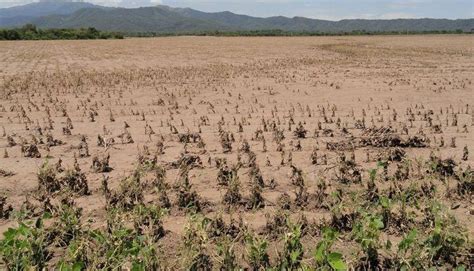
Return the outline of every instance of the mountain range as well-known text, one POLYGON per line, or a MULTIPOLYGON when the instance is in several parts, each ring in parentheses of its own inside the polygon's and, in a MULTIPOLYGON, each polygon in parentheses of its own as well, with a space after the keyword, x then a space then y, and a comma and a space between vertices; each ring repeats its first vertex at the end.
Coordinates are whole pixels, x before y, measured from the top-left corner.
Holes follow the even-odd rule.
POLYGON ((465 32, 471 32, 474 28, 474 19, 460 19, 456 20, 440 19, 410 19, 376 20, 354 19, 335 21, 322 20, 299 17, 290 18, 281 16, 262 18, 236 14, 227 11, 210 13, 187 8, 175 8, 161 5, 150 7, 132 8, 134 9, 105 7, 83 2, 44 1, 15 7, 0 9, 0 27, 14 27, 23 25, 30 22, 41 28, 74 28, 93 27, 99 30, 125 32, 131 33, 142 32, 167 33, 186 33, 212 31, 233 31, 270 30, 318 32, 330 33, 363 30, 371 32, 400 31, 446 31, 461 30, 465 32))

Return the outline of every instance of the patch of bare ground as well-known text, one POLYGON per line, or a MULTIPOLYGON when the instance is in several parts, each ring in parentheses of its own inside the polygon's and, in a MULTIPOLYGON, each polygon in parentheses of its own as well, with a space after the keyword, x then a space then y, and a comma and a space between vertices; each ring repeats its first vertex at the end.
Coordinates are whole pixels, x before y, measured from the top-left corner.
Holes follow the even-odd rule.
POLYGON ((97 41, 0 42, 0 197, 1 267, 11 269, 58 269, 62 268, 113 269, 118 268, 190 270, 279 269, 407 269, 472 267, 474 148, 473 37, 468 35, 416 36, 256 38, 186 37, 97 41))

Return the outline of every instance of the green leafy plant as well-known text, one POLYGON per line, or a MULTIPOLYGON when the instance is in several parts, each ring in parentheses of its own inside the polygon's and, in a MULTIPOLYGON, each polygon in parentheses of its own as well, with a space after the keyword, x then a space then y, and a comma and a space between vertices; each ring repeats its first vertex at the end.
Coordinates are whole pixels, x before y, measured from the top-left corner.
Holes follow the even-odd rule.
POLYGON ((49 214, 45 214, 42 218, 38 218, 35 222, 29 221, 23 221, 19 222, 19 226, 15 228, 9 228, 4 234, 4 239, 0 241, 0 256, 6 267, 10 270, 30 270, 32 269, 41 270, 47 266, 47 261, 49 260, 50 254, 47 249, 48 243, 47 233, 44 228, 43 220, 49 218, 49 214))
POLYGON ((352 232, 354 240, 359 243, 366 256, 364 262, 364 266, 374 268, 376 268, 378 264, 378 249, 380 245, 379 239, 381 231, 380 231, 384 226, 382 219, 376 215, 370 214, 364 214, 362 218, 357 221, 354 227, 352 232))
POLYGON ((117 209, 108 209, 107 230, 98 229, 90 230, 84 230, 82 234, 76 237, 69 245, 66 254, 58 265, 58 269, 63 270, 76 270, 76 268, 91 269, 117 269, 126 266, 130 266, 130 270, 147 270, 150 268, 154 270, 159 269, 159 260, 155 242, 156 238, 153 232, 139 232, 127 227, 124 222, 129 219, 129 214, 117 209))
POLYGON ((183 268, 187 270, 209 270, 212 268, 212 264, 210 256, 206 252, 207 247, 209 240, 207 229, 210 221, 209 219, 197 214, 190 216, 189 220, 185 228, 183 253, 184 258, 182 260, 183 268))
POLYGON ((316 249, 314 253, 314 259, 318 270, 347 270, 347 267, 344 261, 341 253, 331 250, 332 247, 338 236, 338 232, 330 227, 324 227, 322 230, 322 240, 317 244, 316 249))
POLYGON ((60 204, 58 212, 58 220, 54 223, 53 230, 56 236, 57 241, 59 246, 64 247, 69 245, 69 243, 82 233, 81 225, 82 209, 76 207, 72 204, 60 204))
POLYGON ((264 238, 260 238, 253 234, 248 232, 245 237, 246 251, 246 257, 248 262, 250 266, 253 270, 259 270, 263 269, 268 268, 270 264, 269 260, 269 256, 267 252, 268 244, 267 240, 264 238))
POLYGON ((416 229, 412 229, 398 244, 397 258, 397 268, 401 270, 407 270, 423 268, 422 251, 418 241, 418 232, 416 229))
POLYGON ((466 232, 458 225, 454 217, 448 214, 444 210, 440 210, 438 214, 435 214, 435 222, 433 230, 429 234, 425 242, 431 262, 440 264, 447 263, 456 266, 462 258, 463 252, 468 241, 466 232))
POLYGON ((283 249, 280 254, 280 260, 279 258, 278 268, 281 270, 294 270, 300 268, 302 264, 301 262, 304 254, 303 246, 301 242, 301 225, 295 225, 288 221, 288 227, 290 231, 284 235, 284 245, 283 249))
POLYGON ((218 257, 217 261, 219 262, 219 269, 222 270, 237 270, 238 265, 237 265, 235 252, 234 249, 234 241, 229 238, 230 237, 224 236, 217 241, 217 251, 218 257))

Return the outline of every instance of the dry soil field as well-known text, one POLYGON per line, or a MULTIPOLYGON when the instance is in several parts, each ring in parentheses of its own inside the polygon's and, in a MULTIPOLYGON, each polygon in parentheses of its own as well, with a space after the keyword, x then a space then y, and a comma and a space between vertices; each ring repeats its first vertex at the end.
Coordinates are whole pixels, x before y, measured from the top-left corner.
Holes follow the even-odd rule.
POLYGON ((323 270, 348 268, 363 269, 408 269, 468 267, 473 266, 474 114, 474 36, 434 36, 246 38, 186 37, 105 41, 38 41, 0 42, 0 232, 4 234, 0 250, 0 268, 21 269, 28 267, 71 270, 67 268, 108 269, 120 268, 185 270, 284 269, 323 270))

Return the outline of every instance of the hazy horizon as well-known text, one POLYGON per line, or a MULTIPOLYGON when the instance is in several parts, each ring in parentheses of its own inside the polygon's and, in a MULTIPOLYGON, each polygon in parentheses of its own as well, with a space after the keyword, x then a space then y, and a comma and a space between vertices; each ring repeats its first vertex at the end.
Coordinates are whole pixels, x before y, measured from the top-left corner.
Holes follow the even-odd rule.
MULTIPOLYGON (((91 0, 87 1, 82 1, 106 6, 125 7, 130 8, 144 6, 151 6, 159 4, 175 7, 187 7, 207 12, 230 11, 236 13, 260 17, 281 16, 293 17, 298 16, 313 18, 330 20, 353 19, 386 19, 409 18, 435 18, 460 19, 473 18, 474 14, 473 1, 469 0, 431 0, 362 0, 357 2, 348 0, 254 0, 144 0, 91 0)), ((39 1, 31 0, 0 0, 0 8, 22 5, 39 1)))

